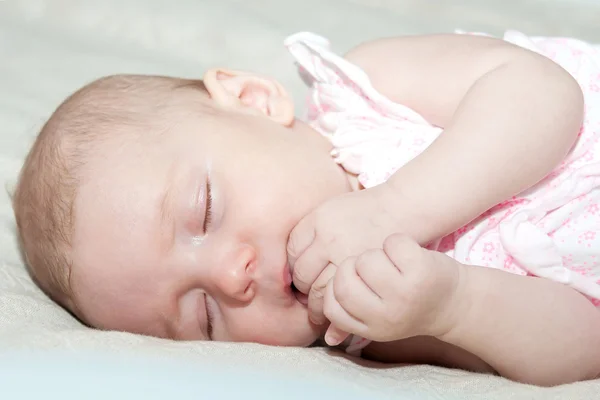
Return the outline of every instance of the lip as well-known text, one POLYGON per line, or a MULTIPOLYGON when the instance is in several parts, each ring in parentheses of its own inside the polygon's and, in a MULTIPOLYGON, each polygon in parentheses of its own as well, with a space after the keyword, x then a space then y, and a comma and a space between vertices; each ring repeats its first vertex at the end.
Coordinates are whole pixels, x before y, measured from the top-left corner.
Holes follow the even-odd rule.
POLYGON ((291 285, 293 281, 290 267, 288 263, 286 263, 283 269, 283 289, 284 293, 292 299, 294 303, 299 303, 303 305, 303 306, 307 306, 308 302, 307 296, 293 290, 291 285))
POLYGON ((308 296, 302 293, 293 290, 291 285, 293 281, 291 272, 290 267, 287 262, 283 270, 284 292, 293 298, 302 305, 306 307, 308 304, 308 296))
POLYGON ((291 271, 288 263, 286 263, 282 271, 282 289, 285 294, 291 298, 295 298, 294 294, 291 287, 292 279, 291 271))

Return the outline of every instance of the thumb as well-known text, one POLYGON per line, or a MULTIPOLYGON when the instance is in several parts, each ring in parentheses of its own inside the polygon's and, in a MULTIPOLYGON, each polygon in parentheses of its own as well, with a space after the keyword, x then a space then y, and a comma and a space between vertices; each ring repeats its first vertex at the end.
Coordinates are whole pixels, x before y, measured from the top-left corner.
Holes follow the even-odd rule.
POLYGON ((312 213, 300 220, 296 226, 292 230, 289 236, 286 250, 290 267, 292 271, 297 260, 302 254, 314 241, 316 234, 314 224, 314 218, 312 213))
POLYGON ((336 327, 335 325, 331 324, 328 328, 325 334, 324 338, 326 343, 330 346, 336 346, 343 342, 350 334, 336 327))

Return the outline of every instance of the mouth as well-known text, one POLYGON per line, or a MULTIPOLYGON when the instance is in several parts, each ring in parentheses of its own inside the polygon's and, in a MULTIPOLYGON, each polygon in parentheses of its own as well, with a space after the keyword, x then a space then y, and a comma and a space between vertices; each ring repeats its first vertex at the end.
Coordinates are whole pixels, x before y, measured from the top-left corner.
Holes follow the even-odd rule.
POLYGON ((307 307, 308 303, 308 296, 298 290, 295 286, 293 282, 292 276, 289 265, 286 264, 283 274, 284 274, 284 285, 285 283, 284 290, 292 296, 301 304, 307 307))

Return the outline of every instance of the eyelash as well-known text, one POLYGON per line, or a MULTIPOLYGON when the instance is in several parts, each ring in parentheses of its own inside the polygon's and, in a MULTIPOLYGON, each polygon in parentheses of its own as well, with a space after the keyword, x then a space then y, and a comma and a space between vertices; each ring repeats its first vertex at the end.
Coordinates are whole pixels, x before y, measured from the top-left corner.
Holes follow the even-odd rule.
POLYGON ((212 221, 212 195, 211 184, 210 179, 207 179, 206 188, 207 197, 206 200, 206 208, 204 221, 203 226, 203 230, 206 234, 207 229, 210 225, 212 221))
POLYGON ((207 295, 208 294, 204 293, 204 299, 207 318, 207 335, 209 340, 212 341, 213 339, 212 334, 213 336, 213 321, 214 319, 213 314, 208 304, 207 295))

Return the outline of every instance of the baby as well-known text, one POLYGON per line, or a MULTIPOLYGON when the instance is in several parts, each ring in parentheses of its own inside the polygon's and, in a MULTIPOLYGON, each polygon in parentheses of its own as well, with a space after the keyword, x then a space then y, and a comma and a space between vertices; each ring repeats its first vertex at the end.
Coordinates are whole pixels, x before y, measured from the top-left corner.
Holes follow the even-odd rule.
POLYGON ((342 58, 331 52, 324 38, 303 32, 285 41, 311 91, 307 121, 296 120, 291 99, 279 82, 257 74, 223 69, 208 70, 202 81, 152 76, 110 76, 88 84, 62 103, 42 129, 25 162, 14 197, 14 206, 24 257, 34 279, 46 293, 89 326, 175 339, 253 342, 274 345, 308 346, 323 336, 329 345, 343 345, 367 358, 388 362, 429 363, 495 373, 522 382, 547 386, 597 377, 600 373, 600 133, 600 49, 576 40, 528 37, 511 31, 501 40, 473 33, 382 39, 360 45, 342 58))

